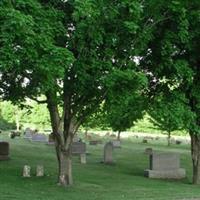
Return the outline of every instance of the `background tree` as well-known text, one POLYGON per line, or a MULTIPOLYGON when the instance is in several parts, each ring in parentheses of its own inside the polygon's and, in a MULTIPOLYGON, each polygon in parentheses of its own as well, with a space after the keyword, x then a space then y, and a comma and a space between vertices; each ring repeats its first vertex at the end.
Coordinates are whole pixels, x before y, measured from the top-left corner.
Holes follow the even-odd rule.
POLYGON ((168 146, 170 146, 171 141, 171 134, 173 131, 180 130, 184 130, 182 129, 188 130, 191 121, 188 119, 192 118, 191 113, 189 109, 186 105, 187 103, 187 99, 183 98, 185 97, 174 91, 171 91, 169 95, 164 94, 160 94, 160 95, 156 97, 156 99, 150 107, 149 112, 150 118, 151 116, 150 121, 158 128, 162 131, 167 132, 168 137, 167 138, 168 142, 168 146))
POLYGON ((147 86, 147 81, 146 77, 142 74, 133 80, 131 76, 131 73, 126 75, 126 80, 124 80, 122 84, 120 81, 122 74, 118 73, 115 77, 112 78, 117 79, 119 80, 111 80, 110 84, 111 90, 109 94, 106 99, 104 106, 106 120, 109 125, 113 130, 118 132, 118 140, 120 140, 120 132, 125 131, 133 126, 136 121, 142 118, 147 104, 144 94, 143 94, 145 89, 147 86), (115 82, 119 82, 116 85, 115 82), (126 90, 123 88, 127 88, 126 90))
POLYGON ((85 136, 87 137, 88 130, 91 129, 101 130, 105 130, 110 128, 106 118, 105 114, 102 109, 102 107, 101 105, 97 112, 91 115, 87 118, 85 120, 83 124, 82 125, 85 130, 85 136))

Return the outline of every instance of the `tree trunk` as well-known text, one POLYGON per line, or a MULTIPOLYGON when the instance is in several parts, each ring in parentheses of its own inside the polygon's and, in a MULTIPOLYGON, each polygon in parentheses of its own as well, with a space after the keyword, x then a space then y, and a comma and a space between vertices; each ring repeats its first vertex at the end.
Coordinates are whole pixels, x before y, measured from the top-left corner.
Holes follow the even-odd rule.
POLYGON ((117 141, 118 139, 120 142, 120 137, 121 131, 118 131, 117 141))
POLYGON ((16 127, 16 131, 19 131, 20 129, 19 115, 19 111, 17 109, 15 112, 15 117, 16 127))
POLYGON ((85 137, 87 140, 88 134, 88 128, 85 128, 85 137))
POLYGON ((193 167, 193 184, 200 184, 200 135, 194 134, 195 133, 190 133, 191 141, 191 151, 193 167))
POLYGON ((67 187, 67 186, 71 186, 73 184, 72 175, 72 163, 71 159, 70 150, 65 151, 61 150, 60 150, 58 158, 59 173, 58 176, 58 183, 59 185, 67 187))
MULTIPOLYGON (((69 111, 70 109, 68 103, 69 102, 65 102, 63 109, 63 113, 62 117, 60 117, 58 107, 58 105, 56 101, 56 97, 52 98, 52 93, 46 95, 47 97, 48 110, 50 111, 51 125, 53 130, 53 134, 55 138, 55 147, 57 156, 58 164, 58 184, 62 186, 68 186, 72 185, 73 181, 72 180, 72 168, 71 151, 71 147, 73 140, 73 138, 80 124, 76 123, 76 119, 72 118, 69 111)), ((55 93, 54 96, 56 96, 55 93)))
POLYGON ((171 132, 168 132, 168 139, 167 137, 168 142, 168 146, 172 145, 171 144, 171 140, 170 142, 171 138, 171 132))

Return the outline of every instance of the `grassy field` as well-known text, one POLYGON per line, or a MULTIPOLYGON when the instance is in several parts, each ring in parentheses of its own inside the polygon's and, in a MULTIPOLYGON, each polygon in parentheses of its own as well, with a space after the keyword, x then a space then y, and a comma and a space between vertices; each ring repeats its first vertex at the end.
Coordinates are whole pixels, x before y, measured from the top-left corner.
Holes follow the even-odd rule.
POLYGON ((114 153, 116 164, 112 166, 106 166, 100 163, 102 159, 103 149, 103 145, 93 146, 88 146, 88 150, 91 154, 87 156, 87 165, 80 165, 77 157, 73 157, 73 164, 74 186, 68 189, 60 187, 56 185, 56 173, 57 167, 55 155, 53 147, 43 144, 30 142, 20 138, 12 140, 6 136, 0 135, 0 140, 10 141, 10 153, 11 159, 8 161, 0 161, 0 200, 64 200, 68 199, 73 200, 137 200, 177 200, 200 199, 200 186, 195 186, 191 184, 191 162, 189 146, 183 145, 174 145, 169 149, 164 142, 153 141, 149 144, 142 144, 140 139, 130 139, 122 142, 122 149, 115 149, 114 153), (153 147, 154 150, 163 151, 179 152, 181 155, 181 164, 187 171, 187 178, 179 181, 159 180, 148 179, 143 176, 143 170, 148 167, 148 160, 144 152, 145 147, 153 147), (34 176, 36 164, 44 164, 46 176, 39 178, 34 176), (26 164, 31 165, 33 169, 31 178, 22 178, 22 167, 26 164))

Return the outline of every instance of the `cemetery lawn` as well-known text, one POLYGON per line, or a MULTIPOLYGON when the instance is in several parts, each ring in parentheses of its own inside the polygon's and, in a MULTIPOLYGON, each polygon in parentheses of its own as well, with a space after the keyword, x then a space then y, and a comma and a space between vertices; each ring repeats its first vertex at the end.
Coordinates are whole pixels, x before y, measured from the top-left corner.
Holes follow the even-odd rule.
POLYGON ((0 161, 0 200, 87 200, 161 200, 177 200, 200 199, 200 186, 195 186, 191 184, 192 172, 192 167, 190 155, 190 149, 189 145, 174 145, 170 148, 166 147, 166 142, 152 141, 148 144, 142 144, 141 139, 123 140, 121 149, 115 149, 114 156, 117 164, 110 166, 106 166, 100 163, 103 153, 103 145, 91 146, 88 145, 87 151, 91 154, 87 156, 87 164, 79 164, 79 159, 73 156, 73 166, 74 186, 69 188, 62 188, 56 185, 57 164, 53 146, 49 146, 45 144, 30 142, 21 138, 9 139, 7 136, 0 134, 0 140, 9 141, 10 145, 10 161, 0 161), (187 174, 187 179, 177 181, 169 180, 156 180, 145 178, 143 174, 144 169, 148 168, 148 159, 144 152, 145 147, 151 147, 155 150, 160 151, 180 152, 181 156, 181 167, 186 168, 187 174), (32 169, 32 178, 22 178, 22 167, 26 164, 31 165, 32 169), (38 178, 34 176, 35 170, 37 164, 44 165, 46 176, 38 178))

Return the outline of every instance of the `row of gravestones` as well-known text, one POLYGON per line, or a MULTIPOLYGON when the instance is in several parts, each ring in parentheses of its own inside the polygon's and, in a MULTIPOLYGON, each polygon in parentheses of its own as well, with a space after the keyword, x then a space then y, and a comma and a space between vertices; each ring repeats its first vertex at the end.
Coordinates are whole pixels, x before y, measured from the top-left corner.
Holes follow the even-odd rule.
MULTIPOLYGON (((144 171, 145 176, 149 177, 150 178, 166 178, 171 179, 169 178, 177 179, 184 178, 186 175, 185 169, 181 168, 180 167, 180 158, 179 154, 173 153, 159 153, 153 152, 151 148, 146 148, 146 152, 149 156, 149 164, 150 162, 149 169, 148 169, 144 171)), ((83 164, 87 163, 86 162, 86 144, 81 142, 76 142, 72 147, 72 153, 76 155, 80 155, 80 162, 83 164)), ((103 162, 106 164, 112 164, 114 163, 113 158, 113 148, 114 150, 113 142, 109 142, 105 144, 104 149, 104 158, 103 162)), ((0 142, 0 160, 5 160, 9 159, 9 143, 5 142, 0 142)))
MULTIPOLYGON (((80 157, 80 163, 85 164, 86 162, 86 144, 82 142, 73 142, 73 144, 71 150, 72 154, 75 155, 79 155, 80 157)), ((109 142, 105 144, 104 149, 104 162, 108 164, 114 163, 113 162, 113 158, 112 154, 113 152, 113 148, 115 148, 116 147, 112 144, 116 144, 112 142, 109 142)), ((0 142, 0 160, 8 160, 9 158, 9 143, 7 142, 0 142)), ((118 148, 118 145, 117 146, 118 148)))
MULTIPOLYGON (((86 162, 86 144, 81 142, 75 142, 73 146, 72 147, 72 153, 76 155, 80 155, 80 162, 83 164, 87 163, 86 162)), ((114 147, 112 142, 108 142, 104 147, 104 163, 107 164, 113 164, 113 149, 114 147)), ((27 165, 25 165, 23 169, 23 177, 30 177, 31 175, 31 167, 27 165)), ((44 176, 44 170, 43 166, 39 165, 38 165, 36 169, 36 176, 40 177, 43 176, 44 176)))
POLYGON ((26 128, 24 134, 24 139, 26 139, 36 142, 48 142, 48 139, 46 135, 44 134, 39 133, 36 131, 29 128, 26 128))
MULTIPOLYGON (((183 143, 190 144, 190 140, 180 140, 172 138, 173 139, 170 139, 171 144, 181 145, 179 144, 183 143)), ((158 137, 145 136, 147 137, 145 137, 142 139, 142 143, 146 143, 146 144, 151 140, 158 140, 161 138, 157 136, 158 137)), ((138 136, 135 137, 138 138, 138 136)))
MULTIPOLYGON (((23 168, 23 177, 31 177, 31 167, 29 165, 25 165, 23 168)), ((43 177, 44 175, 44 169, 43 165, 37 165, 36 170, 36 176, 39 177, 43 177)))
MULTIPOLYGON (((103 162, 106 164, 112 164, 114 163, 113 158, 113 150, 114 148, 118 148, 122 146, 121 145, 120 141, 111 141, 107 143, 106 143, 104 147, 104 158, 103 162)), ((72 149, 71 150, 73 155, 80 155, 80 161, 82 164, 86 163, 86 144, 82 142, 73 142, 72 147, 72 149)))

